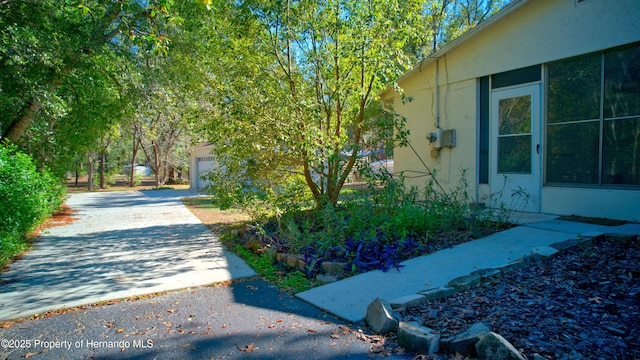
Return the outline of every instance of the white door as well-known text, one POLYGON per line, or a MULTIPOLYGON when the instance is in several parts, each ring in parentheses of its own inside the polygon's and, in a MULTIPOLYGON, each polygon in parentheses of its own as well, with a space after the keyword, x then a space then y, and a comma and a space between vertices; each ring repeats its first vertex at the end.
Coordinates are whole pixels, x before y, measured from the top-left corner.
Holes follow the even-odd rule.
POLYGON ((201 189, 205 187, 210 184, 210 181, 202 178, 202 176, 206 176, 206 174, 214 170, 214 156, 204 156, 202 157, 197 157, 196 160, 197 189, 201 189))
POLYGON ((541 209, 540 198, 542 182, 541 177, 541 166, 542 148, 540 140, 541 115, 540 106, 540 84, 534 84, 493 91, 491 95, 491 168, 490 186, 493 199, 497 205, 504 205, 510 210, 537 212, 541 209))

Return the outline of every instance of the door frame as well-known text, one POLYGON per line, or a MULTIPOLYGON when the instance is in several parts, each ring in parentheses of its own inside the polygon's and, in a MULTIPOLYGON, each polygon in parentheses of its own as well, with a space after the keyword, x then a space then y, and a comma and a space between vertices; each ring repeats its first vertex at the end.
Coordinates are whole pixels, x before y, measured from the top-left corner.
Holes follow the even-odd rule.
POLYGON ((535 212, 541 212, 541 201, 543 170, 543 156, 542 131, 543 125, 542 86, 541 82, 536 82, 501 88, 492 90, 490 94, 490 120, 489 124, 490 134, 490 148, 489 183, 493 202, 492 206, 506 206, 508 210, 535 212), (529 95, 531 98, 531 174, 498 174, 498 105, 500 100, 529 95), (518 191, 523 188, 523 192, 518 191))

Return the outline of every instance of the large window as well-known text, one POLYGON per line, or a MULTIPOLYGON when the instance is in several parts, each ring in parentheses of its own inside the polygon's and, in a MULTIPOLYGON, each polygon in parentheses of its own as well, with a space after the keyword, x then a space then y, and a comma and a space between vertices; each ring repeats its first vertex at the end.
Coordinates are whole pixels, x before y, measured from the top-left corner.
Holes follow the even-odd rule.
POLYGON ((546 184, 573 184, 618 186, 629 185, 640 185, 640 45, 628 48, 585 56, 548 65, 547 135, 546 184))

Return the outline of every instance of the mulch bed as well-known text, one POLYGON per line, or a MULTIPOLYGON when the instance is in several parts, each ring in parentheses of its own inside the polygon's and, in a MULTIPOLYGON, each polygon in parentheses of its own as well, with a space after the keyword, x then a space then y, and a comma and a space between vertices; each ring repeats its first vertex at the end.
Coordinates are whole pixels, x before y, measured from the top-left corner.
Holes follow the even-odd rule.
MULTIPOLYGON (((431 328, 439 331, 444 338, 463 332, 475 323, 482 322, 492 331, 502 335, 530 360, 537 354, 549 359, 640 359, 640 241, 629 237, 604 237, 593 241, 590 245, 564 250, 553 258, 531 264, 527 268, 505 274, 502 278, 469 291, 457 294, 447 299, 434 300, 418 307, 407 308, 402 314, 404 321, 418 321, 431 328)), ((423 358, 440 359, 450 359, 450 355, 432 355, 423 358)))

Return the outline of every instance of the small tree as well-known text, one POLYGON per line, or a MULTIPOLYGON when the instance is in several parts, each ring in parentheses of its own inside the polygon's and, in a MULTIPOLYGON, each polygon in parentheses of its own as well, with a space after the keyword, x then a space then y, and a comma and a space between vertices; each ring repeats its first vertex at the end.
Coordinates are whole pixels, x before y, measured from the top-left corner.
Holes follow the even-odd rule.
POLYGON ((247 1, 231 8, 219 8, 213 28, 224 33, 211 41, 209 51, 216 54, 216 62, 209 65, 217 70, 210 80, 208 92, 215 109, 207 114, 212 120, 206 125, 226 171, 216 176, 243 179, 245 190, 262 189, 263 194, 290 176, 302 176, 318 207, 337 202, 340 191, 354 168, 358 154, 363 145, 363 132, 368 126, 366 114, 377 93, 407 69, 413 60, 403 50, 408 41, 417 38, 421 9, 421 2, 380 0, 362 1, 289 1, 278 2, 247 1))

